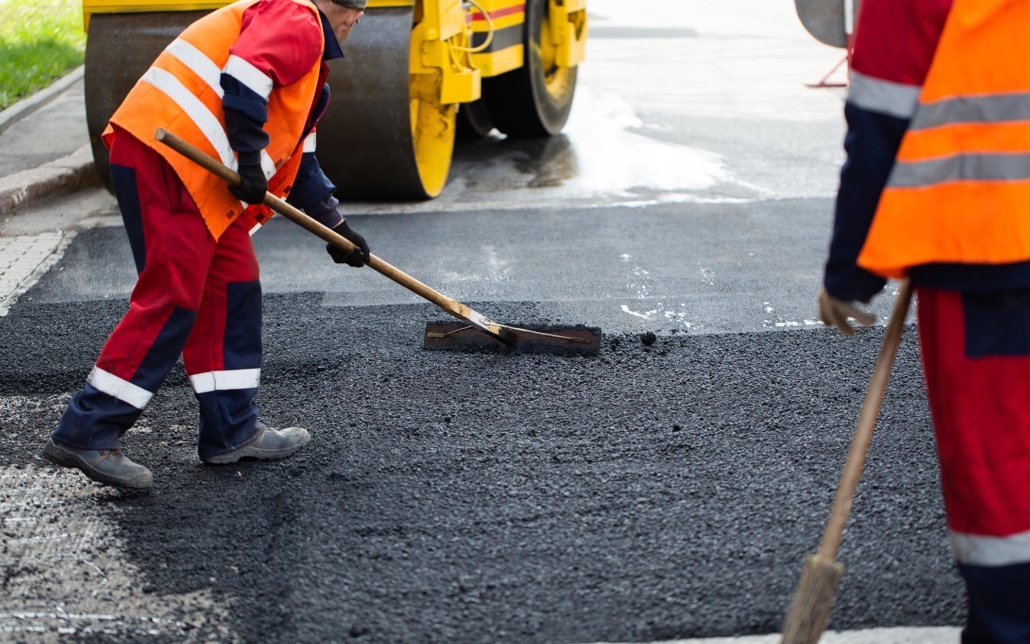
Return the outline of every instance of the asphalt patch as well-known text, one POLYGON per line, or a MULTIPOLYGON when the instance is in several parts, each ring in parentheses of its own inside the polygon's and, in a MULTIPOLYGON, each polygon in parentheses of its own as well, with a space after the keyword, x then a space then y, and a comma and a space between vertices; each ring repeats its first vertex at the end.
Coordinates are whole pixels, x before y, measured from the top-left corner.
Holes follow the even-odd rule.
MULTIPOLYGON (((870 328, 849 341, 828 330, 705 336, 661 335, 648 347, 632 336, 609 338, 597 359, 426 352, 420 347, 425 323, 439 314, 430 306, 325 308, 319 295, 266 296, 263 384, 259 399, 265 424, 306 426, 313 435, 312 445, 286 462, 204 467, 196 457, 196 404, 179 366, 122 445, 129 456, 153 469, 156 487, 150 496, 106 496, 97 500, 154 595, 205 591, 230 610, 233 628, 245 641, 534 642, 645 641, 776 632, 779 628, 806 554, 816 550, 882 333, 870 328)), ((848 568, 830 625, 833 629, 960 624, 964 614, 962 588, 949 554, 931 427, 912 328, 904 338, 840 557, 848 568)), ((107 334, 127 307, 125 300, 46 305, 25 300, 0 322, 0 395, 41 396, 71 392, 81 386, 107 334)), ((63 410, 53 404, 34 414, 0 419, 0 464, 44 465, 38 451, 63 410)), ((547 324, 534 304, 490 304, 497 317, 547 324)))

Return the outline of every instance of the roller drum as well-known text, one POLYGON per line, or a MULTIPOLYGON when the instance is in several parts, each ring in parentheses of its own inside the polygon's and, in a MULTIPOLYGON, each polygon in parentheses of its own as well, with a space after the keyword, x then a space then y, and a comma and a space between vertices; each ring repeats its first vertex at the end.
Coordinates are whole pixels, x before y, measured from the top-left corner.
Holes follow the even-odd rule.
POLYGON ((318 158, 327 175, 338 187, 337 195, 350 200, 420 200, 437 196, 445 183, 453 149, 456 107, 436 107, 413 100, 411 88, 410 55, 414 7, 370 9, 346 44, 346 58, 331 62, 330 84, 333 95, 328 111, 319 123, 318 158), (425 117, 436 108, 447 113, 428 145, 419 137, 419 110, 426 110, 425 117))
POLYGON ((166 46, 191 24, 209 12, 205 11, 186 12, 133 13, 123 14, 95 14, 91 16, 85 56, 85 97, 88 130, 97 170, 108 189, 112 189, 109 168, 108 151, 100 138, 110 118, 132 88, 166 46))

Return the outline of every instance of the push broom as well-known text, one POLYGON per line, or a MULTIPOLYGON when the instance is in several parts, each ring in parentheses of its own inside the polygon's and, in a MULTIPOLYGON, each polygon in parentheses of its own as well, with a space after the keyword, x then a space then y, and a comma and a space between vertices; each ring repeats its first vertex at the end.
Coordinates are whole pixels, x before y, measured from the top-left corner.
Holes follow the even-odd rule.
MULTIPOLYGON (((602 334, 599 329, 588 327, 561 328, 562 334, 541 330, 528 329, 497 323, 467 306, 433 289, 372 254, 366 265, 437 306, 466 325, 456 327, 446 324, 428 323, 425 341, 426 347, 439 349, 481 346, 479 331, 508 349, 518 346, 532 351, 568 355, 596 355, 599 351, 602 334)), ((352 242, 267 191, 262 203, 340 250, 349 251, 356 247, 352 242)), ((156 140, 172 149, 231 185, 239 185, 240 179, 237 173, 186 141, 162 128, 158 128, 155 134, 156 140)))
POLYGON ((912 297, 912 284, 907 278, 902 283, 894 305, 883 342, 879 352, 829 518, 826 524, 818 553, 807 558, 796 594, 784 624, 782 644, 816 644, 827 626, 833 601, 844 572, 844 566, 835 560, 865 461, 891 370, 894 363, 912 297))

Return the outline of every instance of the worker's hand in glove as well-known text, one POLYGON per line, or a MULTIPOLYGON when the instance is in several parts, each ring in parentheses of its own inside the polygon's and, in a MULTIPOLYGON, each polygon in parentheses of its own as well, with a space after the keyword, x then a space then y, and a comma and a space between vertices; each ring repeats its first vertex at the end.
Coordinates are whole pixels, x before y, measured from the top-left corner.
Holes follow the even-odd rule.
POLYGON ((820 316, 823 323, 827 326, 836 327, 840 332, 849 337, 855 335, 855 329, 847 320, 853 319, 863 326, 869 326, 876 322, 876 316, 856 308, 854 303, 836 299, 824 290, 819 293, 818 299, 820 316))
POLYGON ((257 165, 241 165, 238 170, 241 180, 240 186, 229 186, 229 191, 238 199, 250 205, 262 204, 268 186, 266 178, 261 166, 257 165))
POLYGON ((344 263, 356 268, 364 266, 370 259, 370 252, 368 244, 362 236, 350 229, 346 221, 343 221, 333 229, 336 232, 357 246, 358 247, 348 251, 344 251, 332 245, 327 245, 327 250, 333 259, 335 263, 340 264, 344 263))

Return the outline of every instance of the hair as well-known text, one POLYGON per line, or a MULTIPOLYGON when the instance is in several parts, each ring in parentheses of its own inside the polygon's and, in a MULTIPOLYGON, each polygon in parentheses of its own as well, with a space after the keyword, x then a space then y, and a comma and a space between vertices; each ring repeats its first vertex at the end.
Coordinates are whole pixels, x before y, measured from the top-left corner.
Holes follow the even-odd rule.
POLYGON ((367 0, 328 0, 332 3, 341 7, 364 11, 367 5, 367 0))

